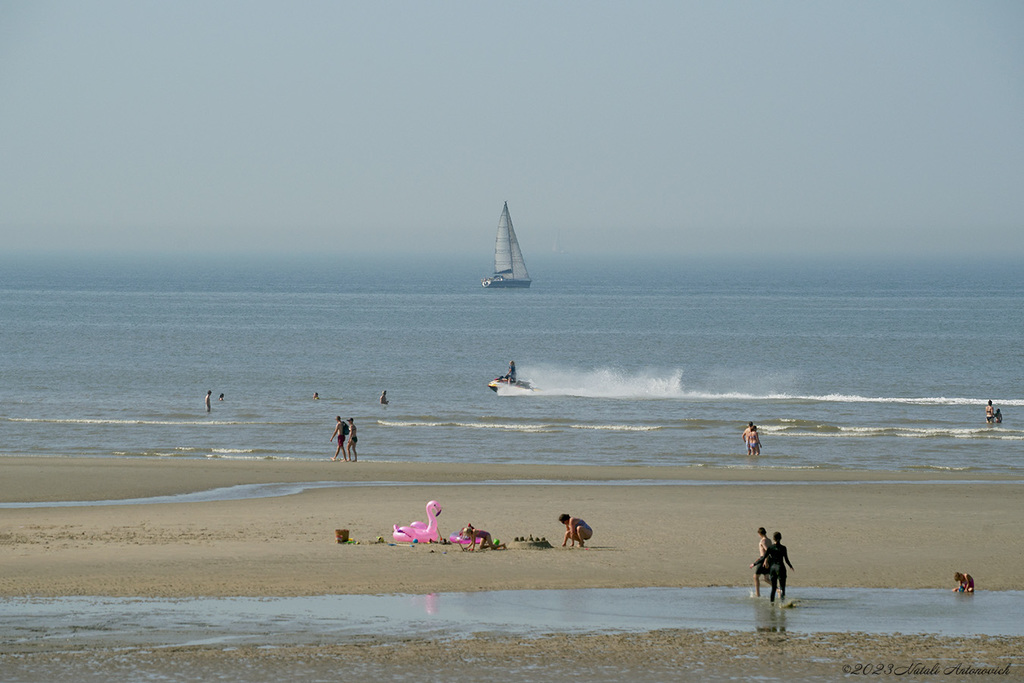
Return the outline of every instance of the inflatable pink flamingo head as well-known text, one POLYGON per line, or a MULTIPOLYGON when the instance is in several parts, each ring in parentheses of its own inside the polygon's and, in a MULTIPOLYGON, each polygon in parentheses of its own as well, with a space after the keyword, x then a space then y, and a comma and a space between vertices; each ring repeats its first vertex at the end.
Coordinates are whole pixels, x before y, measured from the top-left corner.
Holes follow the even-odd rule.
POLYGON ((426 504, 426 511, 428 519, 427 523, 415 521, 406 526, 395 525, 393 536, 397 542, 440 542, 440 536, 437 525, 437 516, 441 514, 442 509, 440 505, 435 499, 426 504))

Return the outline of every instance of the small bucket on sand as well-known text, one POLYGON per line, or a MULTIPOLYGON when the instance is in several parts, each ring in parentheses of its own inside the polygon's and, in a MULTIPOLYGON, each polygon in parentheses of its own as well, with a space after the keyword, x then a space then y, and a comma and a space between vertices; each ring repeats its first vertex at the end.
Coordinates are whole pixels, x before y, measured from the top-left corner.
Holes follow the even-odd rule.
POLYGON ((349 540, 349 529, 335 529, 336 538, 336 542, 340 544, 341 543, 347 543, 349 540))

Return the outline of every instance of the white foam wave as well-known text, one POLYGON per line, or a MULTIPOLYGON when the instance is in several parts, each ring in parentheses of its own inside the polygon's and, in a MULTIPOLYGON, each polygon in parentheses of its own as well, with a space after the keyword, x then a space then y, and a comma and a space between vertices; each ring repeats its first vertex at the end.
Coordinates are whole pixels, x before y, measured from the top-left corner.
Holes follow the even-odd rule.
POLYGON ((619 431, 628 432, 633 431, 640 432, 661 430, 661 426, 647 425, 599 424, 595 425, 581 424, 570 424, 560 425, 545 423, 480 423, 428 421, 398 421, 378 420, 378 425, 394 427, 427 427, 438 428, 445 427, 475 429, 493 429, 531 433, 554 432, 566 429, 619 431))
MULTIPOLYGON (((843 403, 863 403, 958 406, 962 405, 975 406, 983 405, 984 401, 974 398, 952 397, 876 397, 842 394, 812 395, 792 395, 778 394, 768 396, 769 399, 843 403)), ((1001 405, 1024 405, 1024 400, 1012 399, 994 401, 1001 405)))
POLYGON ((200 457, 224 459, 243 459, 247 460, 266 459, 289 459, 277 457, 258 455, 256 449, 213 449, 209 450, 192 447, 175 447, 169 451, 159 450, 141 452, 113 451, 114 456, 136 456, 166 458, 191 458, 200 457))
POLYGON ((9 422, 30 423, 100 425, 145 425, 168 426, 190 426, 194 425, 211 426, 250 425, 272 424, 264 422, 242 421, 194 420, 159 420, 125 419, 87 418, 2 418, 9 422))
MULTIPOLYGON (((733 392, 724 393, 690 391, 681 393, 680 398, 714 401, 722 400, 741 401, 784 401, 818 403, 861 403, 949 406, 981 406, 986 402, 976 398, 950 397, 901 397, 865 396, 839 393, 819 395, 808 394, 772 393, 760 394, 733 392)), ((1013 399, 997 400, 993 399, 994 405, 1007 406, 1024 406, 1024 399, 1013 399)))
POLYGON ((528 396, 533 395, 537 392, 533 389, 529 389, 515 386, 499 386, 496 391, 497 395, 502 396, 528 396))
POLYGON ((588 425, 574 424, 569 426, 571 429, 609 431, 636 432, 656 431, 662 429, 662 426, 652 425, 647 426, 637 425, 588 425))
POLYGON ((551 431, 555 429, 554 425, 540 424, 485 423, 476 423, 441 421, 398 421, 378 420, 378 424, 382 426, 405 428, 417 428, 421 427, 438 428, 448 427, 455 428, 480 429, 494 429, 508 431, 531 432, 540 432, 551 431))
POLYGON ((991 439, 1013 441, 1024 441, 1024 432, 986 428, 914 428, 890 426, 886 427, 824 427, 819 430, 803 430, 786 427, 769 428, 759 425, 758 429, 763 432, 785 437, 850 438, 892 437, 909 438, 991 439))

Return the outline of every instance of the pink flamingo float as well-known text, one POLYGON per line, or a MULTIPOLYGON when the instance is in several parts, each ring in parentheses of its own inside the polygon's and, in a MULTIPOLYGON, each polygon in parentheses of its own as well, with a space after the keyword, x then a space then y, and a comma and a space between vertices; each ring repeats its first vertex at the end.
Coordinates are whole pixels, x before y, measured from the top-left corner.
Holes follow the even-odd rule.
POLYGON ((393 537, 398 542, 417 542, 421 543, 440 542, 440 535, 437 523, 437 516, 441 514, 441 505, 436 501, 432 500, 426 504, 426 512, 428 519, 428 523, 417 521, 412 522, 407 526, 394 525, 393 537))

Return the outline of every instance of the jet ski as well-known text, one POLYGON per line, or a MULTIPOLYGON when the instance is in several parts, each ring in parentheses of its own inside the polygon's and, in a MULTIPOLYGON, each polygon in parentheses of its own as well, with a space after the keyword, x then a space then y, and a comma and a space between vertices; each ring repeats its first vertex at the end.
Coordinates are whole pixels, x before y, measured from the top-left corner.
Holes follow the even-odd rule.
POLYGON ((529 381, 520 379, 515 381, 511 381, 506 377, 502 376, 490 381, 487 386, 493 391, 498 392, 499 388, 527 391, 536 391, 529 381))

